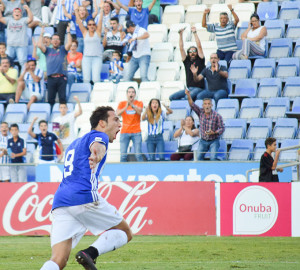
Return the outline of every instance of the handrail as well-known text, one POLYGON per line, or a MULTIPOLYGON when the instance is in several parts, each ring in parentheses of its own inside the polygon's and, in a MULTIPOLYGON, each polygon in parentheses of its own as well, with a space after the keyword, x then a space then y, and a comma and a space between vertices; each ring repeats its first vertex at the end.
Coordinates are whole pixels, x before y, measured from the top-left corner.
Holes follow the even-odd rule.
MULTIPOLYGON (((286 164, 279 165, 275 168, 284 168, 288 167, 297 166, 297 181, 300 181, 300 157, 298 157, 299 161, 293 161, 286 164)), ((284 151, 293 149, 300 148, 300 145, 295 145, 297 146, 292 146, 281 148, 280 147, 280 151, 284 151)), ((256 169, 251 169, 246 171, 246 181, 249 182, 249 174, 250 172, 259 171, 260 169, 258 168, 256 169)))

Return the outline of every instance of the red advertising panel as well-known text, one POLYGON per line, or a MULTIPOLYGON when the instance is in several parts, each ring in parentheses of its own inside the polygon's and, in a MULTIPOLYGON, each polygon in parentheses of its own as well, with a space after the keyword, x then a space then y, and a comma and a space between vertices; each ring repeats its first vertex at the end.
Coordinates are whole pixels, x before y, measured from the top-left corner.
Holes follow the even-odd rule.
POLYGON ((285 183, 221 183, 220 203, 221 215, 221 235, 224 236, 229 235, 282 236, 291 236, 291 183, 285 183))
MULTIPOLYGON (((151 234, 158 235, 216 235, 215 206, 215 190, 214 183, 202 182, 101 182, 99 185, 99 192, 103 198, 106 198, 108 202, 116 206, 132 228, 133 233, 143 235, 151 234)), ((17 235, 21 234, 32 235, 42 235, 49 234, 51 225, 51 217, 50 213, 54 194, 59 184, 60 183, 40 183, 33 182, 29 183, 2 183, 0 193, 1 198, 0 213, 1 222, 0 227, 0 235, 17 235)))

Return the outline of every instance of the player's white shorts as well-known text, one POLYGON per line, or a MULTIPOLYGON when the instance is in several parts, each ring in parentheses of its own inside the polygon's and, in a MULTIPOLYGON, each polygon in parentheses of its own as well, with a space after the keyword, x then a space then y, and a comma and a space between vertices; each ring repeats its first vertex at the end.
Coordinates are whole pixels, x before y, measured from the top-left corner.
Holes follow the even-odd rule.
POLYGON ((10 180, 10 173, 9 166, 0 166, 0 180, 2 181, 6 180, 10 180))
POLYGON ((94 203, 90 203, 82 205, 66 207, 61 207, 57 208, 52 211, 51 243, 51 247, 58 243, 68 239, 72 239, 72 249, 76 246, 82 237, 88 229, 92 234, 97 235, 101 234, 102 232, 115 226, 119 224, 123 219, 123 218, 116 208, 110 204, 105 200, 99 196, 98 206, 94 203))
POLYGON ((37 100, 37 101, 41 101, 43 97, 43 95, 41 93, 30 91, 26 86, 22 94, 22 98, 26 99, 30 99, 32 95, 36 96, 37 100))

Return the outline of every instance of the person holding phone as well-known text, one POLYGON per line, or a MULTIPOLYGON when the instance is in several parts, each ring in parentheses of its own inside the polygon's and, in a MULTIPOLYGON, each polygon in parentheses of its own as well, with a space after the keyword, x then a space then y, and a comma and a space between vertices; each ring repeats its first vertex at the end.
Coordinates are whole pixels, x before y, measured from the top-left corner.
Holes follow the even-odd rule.
POLYGON ((243 41, 242 48, 242 49, 234 53, 232 57, 234 59, 246 59, 250 56, 260 55, 261 56, 265 54, 266 39, 267 33, 267 29, 265 26, 261 26, 260 19, 259 21, 259 16, 255 13, 251 15, 249 24, 248 29, 244 32, 242 33, 241 37, 243 41))

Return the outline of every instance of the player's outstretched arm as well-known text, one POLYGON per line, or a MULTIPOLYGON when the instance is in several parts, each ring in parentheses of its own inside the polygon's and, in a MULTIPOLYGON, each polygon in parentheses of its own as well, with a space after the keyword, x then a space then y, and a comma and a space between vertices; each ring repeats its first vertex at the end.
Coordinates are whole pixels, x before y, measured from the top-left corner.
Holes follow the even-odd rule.
POLYGON ((106 152, 106 148, 103 144, 96 142, 94 142, 90 148, 91 154, 89 158, 90 169, 92 170, 92 173, 94 173, 94 170, 99 162, 101 161, 104 156, 106 152))

